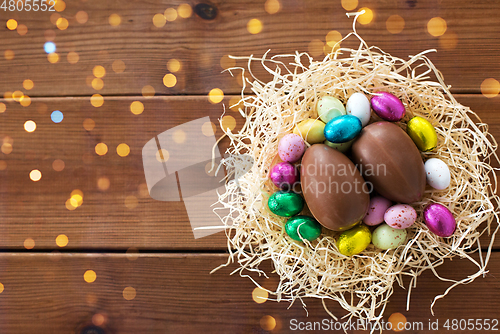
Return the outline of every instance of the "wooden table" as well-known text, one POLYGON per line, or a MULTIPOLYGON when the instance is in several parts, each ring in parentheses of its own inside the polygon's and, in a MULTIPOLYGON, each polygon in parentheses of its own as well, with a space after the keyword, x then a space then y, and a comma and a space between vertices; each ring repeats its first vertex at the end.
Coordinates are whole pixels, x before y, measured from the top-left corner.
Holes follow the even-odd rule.
MULTIPOLYGON (((241 91, 240 81, 221 71, 229 64, 226 55, 261 55, 270 48, 273 55, 308 50, 320 60, 328 32, 335 30, 343 36, 350 32, 352 22, 342 5, 351 11, 364 6, 374 11, 373 21, 357 29, 369 45, 376 45, 394 55, 404 58, 433 47, 439 51, 429 55, 460 102, 477 112, 496 137, 500 138, 498 83, 499 77, 500 2, 488 0, 469 1, 461 0, 370 0, 364 1, 282 0, 278 12, 274 13, 277 1, 214 1, 202 6, 197 1, 181 7, 182 1, 58 0, 53 11, 12 11, 0 9, 0 117, 0 134, 3 141, 0 156, 0 284, 0 333, 12 333, 254 333, 325 332, 321 330, 297 330, 309 322, 329 320, 319 300, 306 300, 309 317, 301 305, 271 302, 258 304, 252 300, 253 283, 248 279, 229 275, 234 266, 209 274, 211 270, 226 261, 226 236, 222 233, 194 240, 183 202, 158 202, 148 196, 140 153, 145 143, 162 131, 207 115, 216 123, 224 105, 241 91), (447 28, 442 36, 432 36, 426 27, 433 16, 444 18, 447 28), (211 104, 206 94, 218 87, 226 95, 221 103, 211 104), (252 35, 246 28, 251 19, 259 19, 263 29, 252 35), (392 14, 404 18, 404 29, 398 33, 398 24, 385 24, 392 14), (129 109, 134 101, 142 102, 144 111, 136 116, 129 109), (169 88, 163 82, 165 74, 174 74, 177 84, 169 88), (118 156, 116 148, 123 142, 131 149, 127 156, 118 156), (42 179, 35 182, 29 178, 32 170, 40 170, 42 179), (95 153, 97 144, 104 143, 108 150, 102 156, 95 153), (56 52, 49 55, 43 50, 52 46, 45 42, 55 42, 56 52), (76 188, 84 194, 81 206, 78 197, 70 198, 76 188), (29 131, 30 119, 37 124, 34 133, 29 131), (56 124, 57 118, 56 109, 62 112, 63 120, 56 124), (197 9, 189 16, 189 8, 197 9)), ((422 321, 423 329, 416 327, 407 333, 435 333, 427 323, 439 321, 439 332, 484 334, 485 330, 455 330, 442 328, 447 319, 499 319, 500 291, 500 244, 497 240, 490 260, 489 273, 471 284, 458 287, 436 304, 434 318, 429 311, 432 298, 448 288, 430 273, 423 274, 412 294, 410 311, 406 312, 406 292, 398 287, 386 310, 386 318, 397 311, 403 313, 411 325, 422 321)), ((468 261, 457 259, 440 267, 438 273, 449 278, 462 278, 476 271, 468 261)), ((265 287, 275 288, 278 278, 254 278, 265 287)), ((344 315, 337 305, 327 304, 335 315, 344 315)), ((232 65, 245 66, 238 60, 232 65)))

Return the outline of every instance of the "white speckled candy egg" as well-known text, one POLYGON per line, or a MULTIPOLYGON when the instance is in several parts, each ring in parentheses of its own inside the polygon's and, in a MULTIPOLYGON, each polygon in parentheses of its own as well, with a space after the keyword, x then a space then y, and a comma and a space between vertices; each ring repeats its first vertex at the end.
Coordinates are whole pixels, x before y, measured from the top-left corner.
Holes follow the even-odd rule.
POLYGON ((391 227, 397 229, 404 229, 410 227, 415 221, 417 217, 417 214, 415 209, 409 205, 405 204, 398 204, 391 207, 385 212, 384 217, 385 222, 391 227))
POLYGON ((363 127, 367 125, 370 119, 371 115, 371 107, 370 102, 366 96, 363 93, 357 92, 350 96, 347 102, 346 106, 346 110, 347 114, 350 114, 359 118, 362 123, 363 127))
POLYGON ((381 196, 376 196, 371 198, 369 208, 363 220, 364 223, 369 226, 375 226, 381 224, 384 220, 384 215, 388 208, 391 207, 392 203, 391 201, 381 196))
POLYGON ((441 190, 445 189, 449 186, 451 178, 449 169, 447 165, 441 160, 436 158, 431 158, 425 162, 424 166, 426 174, 427 183, 432 187, 436 189, 441 190))
POLYGON ((318 116, 324 123, 328 123, 332 119, 339 116, 346 114, 346 110, 342 102, 338 99, 334 97, 330 96, 322 96, 318 101, 316 105, 316 109, 318 116))
POLYGON ((287 134, 279 141, 278 148, 278 153, 280 158, 285 162, 292 163, 297 161, 301 158, 304 153, 306 148, 305 144, 303 140, 299 135, 295 134, 287 134))
POLYGON ((401 245, 406 241, 407 233, 406 229, 395 229, 386 224, 382 224, 373 231, 372 238, 372 243, 377 247, 384 250, 392 249, 396 248, 401 245))

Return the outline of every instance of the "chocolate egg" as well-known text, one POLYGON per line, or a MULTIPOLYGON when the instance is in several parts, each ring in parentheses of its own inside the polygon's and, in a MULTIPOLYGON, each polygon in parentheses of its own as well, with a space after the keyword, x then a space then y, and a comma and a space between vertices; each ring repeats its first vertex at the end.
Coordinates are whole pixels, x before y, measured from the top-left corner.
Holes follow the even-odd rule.
POLYGON ((347 142, 355 138, 362 129, 362 124, 359 118, 355 116, 351 115, 343 115, 335 118, 328 122, 325 126, 324 131, 324 135, 326 139, 330 142, 335 143, 342 143, 347 142))
POLYGON ((320 224, 329 229, 339 231, 351 228, 362 219, 367 211, 370 200, 367 188, 364 181, 356 167, 345 155, 323 144, 316 144, 307 149, 302 159, 301 174, 301 181, 303 194, 310 211, 320 224))
POLYGON ((418 116, 414 116, 407 124, 407 132, 418 148, 422 151, 429 151, 433 149, 437 146, 437 135, 435 130, 431 123, 426 119, 418 116))
POLYGON ((383 119, 389 121, 393 122, 401 120, 405 114, 405 108, 401 100, 394 95, 390 93, 386 92, 377 92, 371 99, 371 104, 372 108, 377 115, 383 119))
POLYGON ((290 218, 285 225, 285 232, 294 240, 298 241, 302 241, 302 238, 311 241, 317 238, 321 235, 321 226, 314 218, 307 216, 300 215, 290 218))
POLYGON ((268 200, 268 206, 271 212, 277 215, 285 217, 290 217, 295 215, 302 211, 304 205, 304 201, 302 197, 298 194, 293 192, 279 191, 270 196, 268 200))
POLYGON ((441 237, 450 237, 454 232, 456 228, 456 222, 454 217, 452 213, 444 206, 438 203, 431 203, 425 207, 423 213, 425 222, 430 231, 437 235, 441 237))
POLYGON ((351 149, 353 162, 357 165, 368 184, 377 192, 384 197, 395 202, 410 203, 420 200, 425 190, 426 180, 424 165, 418 149, 408 135, 397 125, 387 122, 377 122, 364 127, 351 149))
POLYGON ((364 225, 359 225, 355 227, 342 233, 339 237, 337 244, 340 253, 347 256, 352 256, 360 253, 367 248, 371 241, 372 236, 370 231, 368 227, 364 225))
POLYGON ((296 182, 298 182, 298 178, 299 174, 295 166, 289 163, 285 162, 281 162, 273 166, 270 172, 270 178, 275 185, 280 188, 285 190, 292 189, 296 182))

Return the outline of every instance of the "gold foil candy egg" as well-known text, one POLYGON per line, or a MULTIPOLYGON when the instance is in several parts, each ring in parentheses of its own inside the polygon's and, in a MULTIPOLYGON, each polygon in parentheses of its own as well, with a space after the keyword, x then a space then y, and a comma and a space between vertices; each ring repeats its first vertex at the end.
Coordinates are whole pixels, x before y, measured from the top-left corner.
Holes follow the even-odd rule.
POLYGON ((407 127, 407 132, 416 145, 420 151, 429 151, 433 149, 437 146, 437 135, 435 130, 431 123, 427 120, 419 116, 415 116, 408 122, 407 127))
POLYGON ((369 229, 366 225, 358 225, 342 233, 339 237, 337 244, 340 253, 346 256, 352 256, 360 253, 367 248, 371 241, 372 237, 371 233, 369 229))

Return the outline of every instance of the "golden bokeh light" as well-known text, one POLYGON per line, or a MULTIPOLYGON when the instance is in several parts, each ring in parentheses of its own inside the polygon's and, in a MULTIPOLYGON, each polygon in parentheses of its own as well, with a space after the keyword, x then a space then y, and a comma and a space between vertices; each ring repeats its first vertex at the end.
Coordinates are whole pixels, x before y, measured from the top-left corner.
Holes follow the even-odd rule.
POLYGON ((77 206, 71 198, 69 198, 65 203, 66 208, 71 211, 75 210, 77 207, 77 206))
POLYGON ((83 121, 83 125, 84 129, 88 131, 92 131, 94 129, 95 125, 95 121, 89 118, 88 118, 83 121))
POLYGON ((31 98, 27 95, 23 95, 19 100, 19 101, 22 106, 27 107, 31 104, 31 98))
POLYGON ((125 63, 121 60, 115 60, 112 64, 112 68, 115 73, 120 73, 124 72, 125 68, 126 68, 125 63))
POLYGON ((236 126, 236 121, 234 117, 229 115, 227 115, 223 117, 221 121, 221 126, 223 128, 221 129, 233 131, 236 126))
POLYGON ((202 126, 202 132, 206 137, 213 136, 216 132, 216 125, 212 122, 205 122, 202 126))
POLYGON ((0 170, 5 170, 7 167, 7 162, 3 160, 0 160, 0 170))
POLYGON ((231 99, 229 101, 229 106, 230 110, 237 112, 238 112, 240 107, 241 108, 243 109, 244 106, 243 103, 240 98, 235 96, 236 97, 231 97, 231 99))
POLYGON ((122 143, 118 145, 116 149, 117 153, 120 157, 124 157, 128 156, 130 152, 130 148, 127 144, 123 143, 122 143))
POLYGON ((96 326, 100 327, 100 326, 104 325, 105 321, 106 321, 106 317, 102 314, 97 313, 92 316, 92 323, 96 326))
POLYGON ((67 58, 67 59, 70 64, 76 64, 79 60, 79 56, 77 52, 72 51, 68 53, 67 58))
POLYGON ((65 169, 65 165, 64 161, 60 159, 55 159, 52 164, 52 168, 56 171, 59 172, 65 169))
POLYGON ((493 78, 486 78, 481 84, 480 89, 481 87, 481 92, 485 97, 489 98, 493 98, 497 96, 500 92, 500 82, 493 78))
POLYGON ((54 63, 53 64, 58 62, 59 60, 59 55, 56 53, 51 53, 47 55, 47 58, 50 63, 54 63))
POLYGON ((23 87, 27 90, 31 90, 34 86, 34 85, 33 81, 29 79, 25 79, 23 82, 23 87))
POLYGON ((211 90, 208 95, 209 100, 212 104, 216 104, 221 102, 223 100, 224 96, 224 94, 222 90, 218 88, 215 88, 211 90))
POLYGON ((99 65, 98 65, 94 67, 92 73, 93 71, 93 75, 97 78, 103 78, 105 76, 106 72, 105 68, 103 66, 99 65))
POLYGON ((174 142, 180 144, 185 142, 186 138, 186 133, 182 130, 176 130, 172 135, 174 142))
POLYGON ((93 89, 97 90, 101 90, 103 88, 104 84, 103 80, 100 78, 94 78, 91 84, 93 89))
POLYGON ((405 25, 405 21, 401 16, 397 15, 391 15, 386 21, 386 29, 392 34, 397 34, 404 30, 405 25))
POLYGON ((51 23, 55 25, 57 24, 57 20, 62 17, 61 16, 59 13, 53 13, 50 17, 50 19, 51 23))
POLYGON ((35 131, 36 127, 36 123, 34 121, 30 120, 29 120, 24 123, 24 127, 25 131, 29 132, 30 133, 35 131))
POLYGON ((138 187, 138 192, 140 197, 145 198, 149 196, 149 193, 148 188, 146 183, 141 183, 138 187))
POLYGON ((97 184, 98 188, 102 191, 104 191, 108 190, 110 186, 110 182, 109 178, 105 177, 100 177, 97 182, 97 184))
POLYGON ((33 249, 35 246, 35 242, 32 238, 28 238, 24 240, 24 247, 27 249, 33 249))
POLYGON ((7 28, 10 30, 14 30, 16 29, 18 25, 17 21, 13 19, 9 19, 6 23, 7 28))
POLYGON ((0 103, 0 113, 4 113, 6 109, 6 105, 4 103, 0 103))
POLYGON ((22 36, 26 35, 28 31, 28 27, 26 25, 22 24, 18 25, 17 29, 17 33, 22 36))
POLYGON ((253 290, 252 295, 252 297, 253 301, 259 304, 261 304, 267 301, 268 296, 268 292, 264 289, 259 287, 257 287, 253 290))
POLYGON ((277 0, 267 0, 265 3, 265 11, 269 14, 275 14, 279 11, 281 6, 279 1, 277 0))
POLYGON ((451 32, 447 29, 446 33, 439 37, 439 42, 440 46, 444 49, 449 50, 455 49, 458 43, 458 37, 456 33, 451 32))
POLYGON ((29 176, 32 181, 36 182, 40 180, 42 176, 42 173, 37 169, 35 169, 30 172, 29 176))
POLYGON ((356 9, 358 5, 358 0, 341 0, 341 4, 344 9, 350 11, 356 9))
POLYGON ((155 26, 159 28, 164 27, 166 23, 166 19, 164 15, 160 13, 154 15, 152 20, 154 25, 155 26))
POLYGON ((88 270, 83 274, 85 282, 90 283, 96 282, 95 281, 96 279, 96 275, 95 271, 91 270, 88 270))
POLYGON ((172 21, 176 20, 178 15, 176 9, 172 8, 167 8, 164 13, 164 18, 165 16, 166 20, 171 22, 172 21))
POLYGON ((170 59, 167 63, 167 68, 170 72, 174 73, 179 71, 181 68, 181 63, 176 59, 170 59))
POLYGON ((13 147, 11 143, 8 143, 4 142, 1 147, 1 149, 2 153, 7 154, 7 155, 11 153, 13 149, 13 147))
POLYGON ((170 155, 168 151, 164 149, 161 149, 156 152, 156 160, 159 162, 164 162, 168 161, 170 155))
POLYGON ((317 39, 313 39, 308 45, 308 50, 309 54, 315 57, 322 55, 323 55, 324 44, 321 40, 317 39))
POLYGON ((136 296, 136 290, 132 287, 126 287, 123 291, 123 295, 124 299, 129 300, 133 300, 136 296))
POLYGON ((16 102, 20 102, 20 99, 25 95, 20 91, 18 90, 13 93, 12 92, 12 97, 16 102))
POLYGON ((267 331, 272 331, 276 326, 276 322, 275 318, 269 315, 264 315, 260 320, 260 322, 261 328, 267 331))
POLYGON ((12 94, 14 94, 10 91, 6 91, 4 94, 4 99, 7 101, 12 101, 13 99, 12 94))
POLYGON ((95 77, 92 75, 90 75, 86 77, 86 84, 88 87, 92 87, 92 82, 95 77))
POLYGON ((166 87, 171 88, 175 86, 177 82, 177 80, 176 76, 170 73, 168 74, 166 74, 163 79, 163 82, 166 87))
POLYGON ((328 46, 333 47, 341 40, 342 40, 342 34, 339 32, 335 30, 331 31, 326 35, 326 42, 328 46))
POLYGON ((90 100, 91 104, 95 107, 99 107, 103 105, 104 101, 104 98, 99 94, 96 94, 92 95, 90 100))
POLYGON ((0 292, 1 294, 4 290, 4 286, 1 282, 0 284, 0 292))
POLYGON ((155 89, 151 85, 147 85, 142 88, 142 95, 146 98, 150 98, 154 96, 155 94, 155 89))
POLYGON ((65 18, 60 17, 60 18, 57 19, 56 24, 57 28, 61 30, 66 30, 68 28, 69 24, 68 20, 65 18))
POLYGON ((15 55, 14 51, 10 50, 6 50, 4 53, 4 58, 7 60, 11 60, 13 59, 15 55))
POLYGON ((62 0, 57 0, 54 6, 54 8, 57 12, 61 12, 65 10, 66 6, 66 3, 62 0))
POLYGON ((223 69, 227 69, 230 68, 235 67, 236 63, 236 60, 231 58, 227 55, 225 55, 221 57, 220 61, 220 65, 223 69))
POLYGON ((262 22, 258 19, 251 19, 247 24, 247 29, 249 33, 253 34, 257 34, 261 32, 263 28, 263 26, 262 22))
POLYGON ((407 321, 406 317, 402 314, 398 312, 391 314, 389 318, 388 317, 388 321, 391 325, 392 330, 396 332, 400 332, 405 330, 405 326, 407 321))
POLYGON ((441 36, 442 35, 446 32, 447 28, 447 26, 446 22, 443 18, 439 17, 435 17, 431 19, 430 19, 427 24, 427 30, 432 36, 437 37, 441 36))
POLYGON ((80 11, 76 13, 75 18, 78 23, 83 24, 87 22, 88 20, 88 14, 84 11, 80 11))
POLYGON ((56 240, 56 245, 59 247, 64 247, 68 245, 69 240, 67 236, 63 234, 61 234, 57 236, 55 242, 56 240))
POLYGON ((108 151, 108 148, 106 144, 101 142, 102 143, 98 143, 95 147, 95 153, 101 156, 105 155, 108 151))
POLYGON ((130 110, 133 114, 137 115, 141 114, 144 110, 144 106, 142 102, 138 101, 133 101, 130 106, 130 110))
POLYGON ((56 36, 56 32, 55 31, 51 29, 46 29, 44 33, 44 38, 45 36, 46 41, 52 41, 54 40, 56 36))
POLYGON ((130 196, 126 196, 124 203, 125 207, 126 207, 129 209, 133 209, 137 207, 138 205, 138 201, 137 197, 133 195, 128 195, 130 196))
POLYGON ((192 14, 192 7, 188 4, 185 3, 180 5, 179 6, 177 9, 178 15, 182 18, 189 18, 192 14))
POLYGON ((109 24, 112 26, 119 26, 121 23, 121 17, 117 14, 111 14, 109 17, 109 24))
POLYGON ((366 25, 372 22, 373 18, 374 18, 374 14, 372 10, 366 7, 363 7, 358 10, 360 12, 364 10, 365 12, 358 17, 358 22, 361 24, 366 25))

